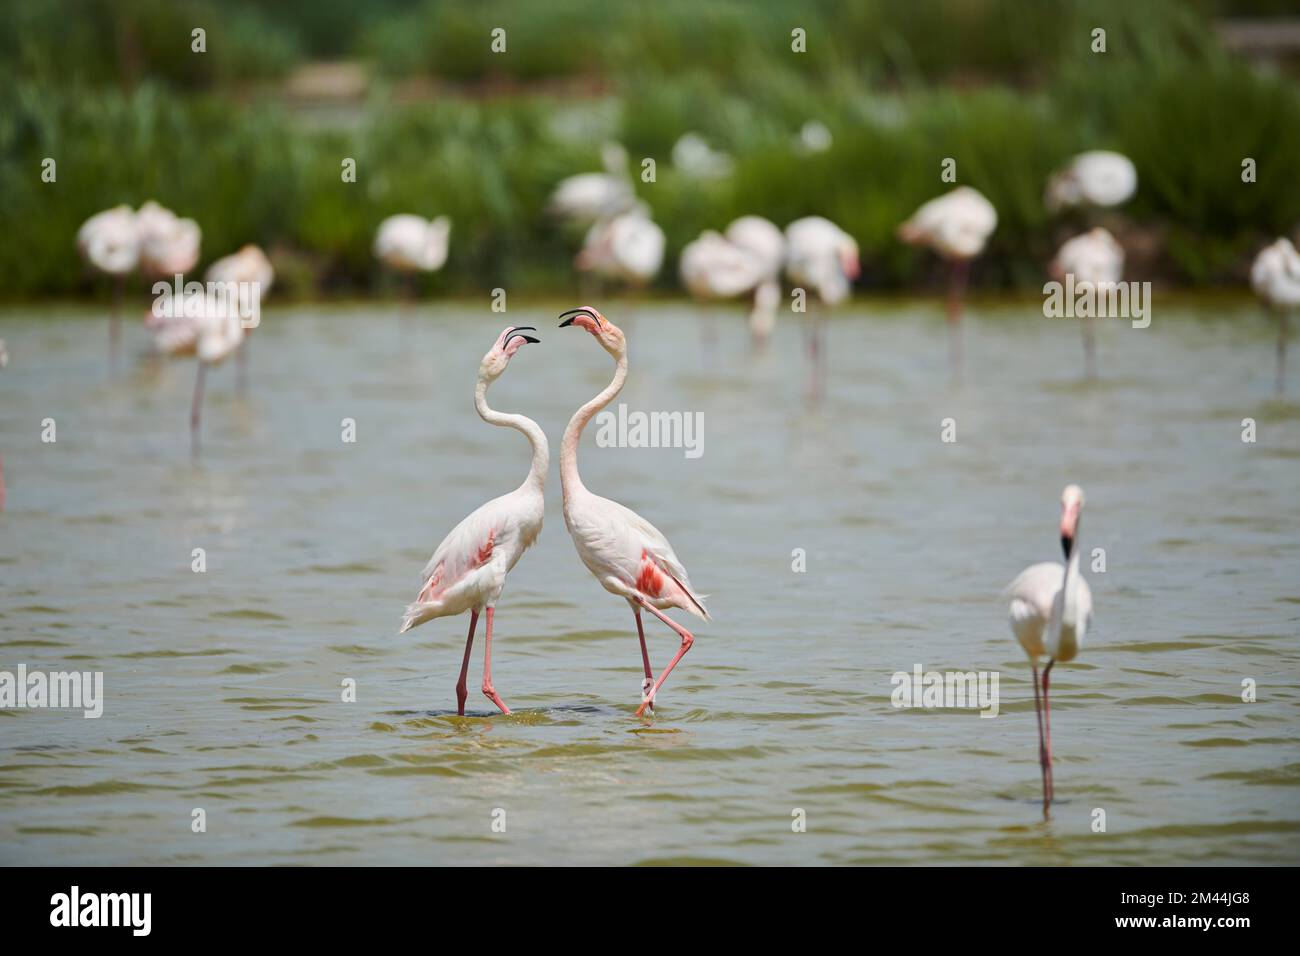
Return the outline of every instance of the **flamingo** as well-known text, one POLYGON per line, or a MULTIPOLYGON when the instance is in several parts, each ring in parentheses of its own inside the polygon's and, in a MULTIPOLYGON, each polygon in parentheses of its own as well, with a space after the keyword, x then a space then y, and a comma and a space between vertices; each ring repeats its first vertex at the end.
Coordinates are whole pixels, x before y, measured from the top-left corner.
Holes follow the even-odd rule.
POLYGON ((1289 312, 1300 306, 1300 254, 1288 238, 1280 238, 1257 254, 1251 269, 1251 282, 1255 292, 1277 313, 1279 328, 1276 350, 1277 359, 1276 388, 1278 396, 1283 393, 1285 385, 1285 370, 1289 312))
POLYGON ((642 702, 635 715, 640 716, 650 708, 668 675, 693 645, 694 635, 662 612, 669 608, 680 608, 707 621, 712 619, 690 584, 688 574, 664 535, 639 515, 618 503, 591 493, 584 485, 578 471, 577 450, 582 431, 592 417, 610 403, 622 390, 628 370, 625 335, 596 309, 584 306, 561 313, 561 328, 575 326, 587 330, 615 360, 615 374, 607 387, 575 412, 565 430, 561 445, 560 466, 565 522, 581 560, 606 591, 626 599, 635 616, 643 662, 642 702), (655 681, 650 665, 641 616, 643 607, 657 617, 682 639, 677 653, 655 681))
POLYGON ((755 216, 738 219, 729 226, 726 237, 710 230, 684 247, 679 259, 680 275, 689 292, 696 298, 706 300, 729 299, 748 294, 753 302, 749 322, 752 336, 757 345, 764 342, 774 326, 776 309, 780 298, 779 273, 783 256, 784 239, 779 229, 767 220, 755 216))
POLYGON ((1083 489, 1072 483, 1063 490, 1061 501, 1060 540, 1068 563, 1042 562, 1027 567, 1004 589, 1003 596, 1010 598, 1010 624, 1014 635, 1030 658, 1040 741, 1039 754, 1043 785, 1045 813, 1054 795, 1051 751, 1049 689, 1050 670, 1058 662, 1070 662, 1078 654, 1092 619, 1092 601, 1090 589, 1079 568, 1080 550, 1077 542, 1079 521, 1084 502, 1083 489), (1045 655, 1049 658, 1041 678, 1042 698, 1039 702, 1038 659, 1045 655))
POLYGON ((636 203, 635 191, 627 170, 627 155, 625 149, 617 143, 606 143, 601 150, 605 171, 581 173, 566 178, 557 185, 550 198, 548 208, 551 214, 576 224, 588 226, 597 221, 610 219, 635 207, 636 203))
POLYGON ((238 298, 241 319, 245 330, 245 341, 237 353, 239 387, 242 392, 246 389, 251 333, 260 320, 260 307, 262 298, 270 289, 274 280, 274 267, 259 245, 247 244, 237 252, 219 259, 210 265, 204 279, 209 283, 231 284, 250 290, 254 301, 248 301, 238 289, 227 289, 227 300, 233 292, 238 298))
POLYGON ((530 469, 523 483, 515 490, 485 503, 460 522, 442 541, 423 570, 421 589, 415 601, 406 607, 399 634, 432 619, 472 612, 461 671, 456 687, 458 716, 464 716, 467 674, 475 630, 480 613, 487 612, 482 692, 507 716, 511 712, 494 688, 491 672, 491 646, 495 607, 509 574, 523 554, 537 539, 542 527, 544 511, 544 488, 550 453, 545 435, 535 421, 522 415, 495 411, 487 405, 487 389, 505 370, 512 357, 526 343, 536 343, 540 340, 526 333, 534 327, 506 327, 482 359, 475 387, 475 407, 480 417, 489 424, 515 428, 528 438, 532 452, 530 469))
POLYGON ((191 424, 192 456, 198 458, 200 446, 201 416, 206 374, 209 367, 217 365, 238 349, 244 340, 244 327, 237 304, 209 292, 203 296, 197 315, 188 320, 171 320, 171 331, 176 334, 187 328, 186 335, 192 336, 192 348, 197 360, 197 374, 191 409, 191 424))
POLYGON ((1046 192, 1046 206, 1053 211, 1069 206, 1088 205, 1096 207, 1113 207, 1121 204, 1133 196, 1137 187, 1137 173, 1134 164, 1124 155, 1114 151, 1094 150, 1078 154, 1063 168, 1050 177, 1046 192))
MULTIPOLYGON (((837 225, 820 216, 809 216, 790 223, 785 230, 786 272, 793 284, 813 291, 823 308, 832 308, 849 297, 852 282, 859 276, 859 256, 857 242, 837 225)), ((816 380, 816 364, 820 359, 820 315, 811 324, 808 342, 809 353, 814 363, 814 391, 816 380)))
POLYGON ((599 221, 591 227, 575 260, 578 271, 591 273, 602 279, 622 282, 641 288, 656 276, 662 264, 666 240, 662 229, 650 219, 647 207, 641 204, 636 208, 607 220, 599 221))
POLYGON ((723 179, 731 175, 734 169, 734 161, 726 152, 715 150, 699 133, 689 132, 682 135, 673 146, 671 153, 673 166, 687 177, 701 179, 723 179))
POLYGON ((186 273, 194 268, 200 258, 201 230, 194 220, 180 218, 173 212, 153 201, 147 201, 136 214, 140 245, 140 269, 146 280, 158 280, 186 273))
POLYGON ((372 249, 374 255, 385 266, 405 278, 405 294, 408 299, 415 298, 414 281, 418 272, 434 272, 442 268, 448 256, 451 224, 449 217, 440 216, 430 221, 414 214, 399 214, 388 217, 380 223, 372 249))
MULTIPOLYGON (((1049 268, 1050 273, 1058 281, 1064 282, 1067 275, 1072 275, 1077 289, 1079 283, 1087 282, 1100 292, 1118 284, 1122 276, 1125 256, 1123 248, 1108 230, 1098 227, 1074 237, 1063 244, 1049 268)), ((1082 331, 1085 354, 1086 378, 1095 378, 1095 347, 1092 316, 1082 319, 1082 331)))
POLYGON ((948 316, 951 367, 954 377, 960 378, 962 362, 960 327, 963 300, 971 261, 982 252, 989 237, 997 226, 997 215, 993 205, 979 192, 970 186, 960 186, 950 192, 924 203, 898 230, 899 238, 910 244, 928 246, 951 264, 948 316))
POLYGON ((109 334, 110 364, 116 366, 120 333, 120 320, 119 313, 126 276, 138 267, 140 256, 140 239, 136 215, 129 205, 123 204, 91 216, 78 230, 76 241, 77 250, 84 260, 97 271, 113 277, 113 298, 110 316, 109 334))

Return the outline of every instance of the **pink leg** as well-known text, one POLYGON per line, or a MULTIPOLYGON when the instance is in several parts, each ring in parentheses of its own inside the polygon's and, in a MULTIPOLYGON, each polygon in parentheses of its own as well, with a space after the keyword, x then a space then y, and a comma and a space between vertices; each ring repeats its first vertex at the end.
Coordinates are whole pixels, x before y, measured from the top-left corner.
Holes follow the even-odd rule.
POLYGON ((464 707, 467 696, 467 673, 470 660, 472 645, 479 613, 476 609, 471 614, 471 619, 459 680, 456 686, 456 693, 458 704, 458 716, 464 716, 464 707))
POLYGON ((1050 672, 1054 664, 1054 660, 1049 658, 1049 662, 1044 670, 1042 678, 1045 743, 1045 759, 1047 794, 1049 800, 1054 799, 1054 785, 1051 750, 1049 688, 1050 672))
POLYGON ((650 665, 640 608, 638 604, 632 602, 632 607, 635 616, 643 661, 644 675, 642 686, 642 702, 649 705, 649 709, 653 712, 653 701, 647 694, 654 682, 654 676, 650 665))
POLYGON ((964 298, 969 272, 969 260, 959 259, 953 261, 948 302, 948 319, 951 371, 954 381, 960 382, 962 377, 963 357, 961 326, 964 298))
POLYGON ((652 605, 638 594, 635 600, 656 616, 681 637, 681 644, 679 650, 661 674, 648 693, 648 699, 642 703, 636 712, 636 716, 641 716, 654 699, 667 677, 681 659, 690 649, 694 642, 694 637, 689 632, 652 605))
POLYGON ((207 364, 201 360, 198 363, 198 368, 191 412, 192 456, 198 458, 200 446, 201 412, 204 393, 204 387, 207 364))
POLYGON ((507 706, 494 689, 491 676, 491 646, 494 612, 494 607, 487 607, 486 612, 485 660, 482 693, 496 704, 503 714, 507 715, 511 713, 507 706))
POLYGON ((1045 815, 1050 802, 1050 790, 1048 765, 1044 740, 1042 708, 1039 693, 1039 677, 1036 662, 1031 663, 1034 691, 1034 695, 1039 738, 1040 771, 1042 776, 1044 811, 1045 815))

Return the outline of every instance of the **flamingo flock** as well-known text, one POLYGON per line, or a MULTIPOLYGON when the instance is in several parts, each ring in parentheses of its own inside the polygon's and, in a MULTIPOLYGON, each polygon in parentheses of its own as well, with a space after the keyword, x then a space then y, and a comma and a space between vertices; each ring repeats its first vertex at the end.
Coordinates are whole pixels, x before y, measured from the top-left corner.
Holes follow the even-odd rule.
MULTIPOLYGON (((666 536, 639 514, 586 488, 578 468, 578 449, 585 426, 620 395, 629 371, 627 336, 595 307, 583 306, 561 313, 561 327, 585 330, 615 363, 610 383, 575 411, 560 440, 560 474, 565 524, 580 560, 604 590, 626 601, 635 619, 643 676, 636 716, 652 715, 665 682, 695 643, 693 633, 666 613, 676 609, 709 622, 710 614, 666 536), (647 644, 643 611, 657 618, 680 640, 675 653, 656 677, 647 644)), ((542 532, 549 450, 546 434, 532 418, 489 406, 488 390, 524 346, 540 342, 532 326, 509 326, 498 335, 480 362, 474 393, 475 410, 484 422, 522 432, 532 453, 522 484, 471 512, 444 537, 423 569, 419 590, 400 620, 401 634, 442 616, 471 615, 456 689, 457 715, 465 715, 469 666, 479 617, 485 617, 482 694, 504 715, 512 713, 494 685, 491 656, 496 610, 509 574, 542 532)), ((807 302, 806 337, 814 365, 824 353, 825 314, 847 300, 860 274, 859 246, 849 232, 822 216, 806 215, 782 227, 759 215, 745 215, 717 230, 706 230, 682 248, 678 261, 681 283, 696 300, 747 302, 749 336, 759 346, 773 334, 786 279, 807 302)), ((1080 568, 1079 530, 1085 495, 1073 483, 1063 490, 1058 530, 1065 561, 1031 564, 1005 588, 1012 632, 1030 660, 1037 718, 1044 809, 1054 800, 1049 692, 1052 669, 1077 657, 1092 620, 1092 595, 1080 568)), ((667 239, 629 176, 626 150, 609 143, 602 150, 603 171, 573 175, 558 184, 547 207, 549 214, 584 233, 574 268, 605 282, 640 289, 656 278, 665 258, 667 239)), ((206 377, 210 368, 238 354, 241 390, 245 384, 248 342, 259 316, 244 299, 216 296, 213 286, 250 284, 266 293, 276 270, 262 248, 249 244, 209 265, 198 305, 146 318, 158 354, 195 357, 197 370, 190 420, 193 452, 198 454, 206 377)), ((119 313, 128 277, 137 272, 146 282, 184 276, 199 266, 203 233, 197 224, 150 200, 139 208, 118 205, 90 217, 76 233, 76 250, 94 271, 111 279, 110 354, 115 365, 119 340, 119 313)), ((1134 164, 1116 152, 1081 153, 1050 177, 1043 197, 1048 210, 1090 220, 1092 227, 1063 242, 1046 271, 1103 289, 1122 282, 1125 248, 1095 217, 1128 201, 1138 189, 1134 164)), ((962 368, 961 320, 971 264, 985 251, 999 221, 996 209, 980 191, 963 184, 924 203, 896 229, 900 241, 932 251, 948 268, 949 363, 957 380, 962 368)), ((399 213, 380 222, 371 248, 377 261, 410 284, 418 274, 436 272, 448 261, 451 220, 399 213)), ((1300 306, 1300 252, 1282 237, 1259 253, 1249 273, 1253 290, 1278 317, 1277 390, 1283 392, 1288 315, 1300 306)), ((673 164, 683 175, 718 180, 731 173, 731 158, 690 133, 674 149, 673 164)), ((1081 323, 1085 373, 1090 380, 1098 373, 1092 318, 1081 323)), ((829 134, 811 124, 800 134, 809 153, 831 148, 829 134)), ((0 470, 0 509, 4 501, 3 474, 0 470)), ((0 367, 8 359, 0 340, 0 367)))

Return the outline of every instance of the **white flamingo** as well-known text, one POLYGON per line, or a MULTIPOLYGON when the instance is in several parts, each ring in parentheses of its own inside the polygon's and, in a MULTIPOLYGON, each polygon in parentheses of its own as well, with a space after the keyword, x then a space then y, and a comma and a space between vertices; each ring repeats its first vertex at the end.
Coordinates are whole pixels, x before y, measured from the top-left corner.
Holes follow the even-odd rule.
MULTIPOLYGON (((1057 281, 1064 282, 1067 275, 1072 275, 1075 288, 1081 283, 1089 283, 1100 293, 1118 284, 1122 277, 1125 255, 1123 248, 1108 230, 1099 227, 1074 237, 1063 244, 1049 267, 1049 271, 1057 281)), ((1082 331, 1085 354, 1085 375, 1090 379, 1096 375, 1096 364, 1093 319, 1091 315, 1082 319, 1082 331)))
POLYGON ((689 132, 682 135, 676 142, 671 151, 672 162, 674 167, 688 177, 700 179, 721 179, 730 176, 734 169, 734 161, 728 153, 714 149, 699 133, 689 132))
POLYGON ((1084 205, 1099 207, 1113 207, 1121 204, 1133 196, 1137 187, 1137 174, 1135 166, 1126 156, 1113 151, 1095 150, 1078 154, 1063 168, 1050 177, 1046 192, 1046 206, 1053 211, 1066 207, 1084 205))
POLYGON ((647 209, 642 204, 636 209, 596 223, 588 231, 582 248, 575 259, 575 266, 581 272, 591 273, 601 279, 625 283, 635 287, 643 287, 658 274, 663 262, 666 240, 662 229, 650 219, 647 209))
POLYGON ((241 391, 246 388, 247 372, 251 334, 260 322, 260 312, 262 299, 270 290, 274 281, 274 269, 269 259, 259 246, 247 243, 237 252, 219 259, 208 268, 204 279, 209 283, 234 284, 238 290, 228 288, 227 294, 234 292, 238 295, 238 302, 246 340, 237 353, 239 384, 241 391))
POLYGON ((550 453, 545 435, 534 421, 522 415, 495 411, 487 405, 487 389, 504 372, 513 355, 526 343, 535 343, 540 340, 524 333, 533 327, 510 327, 503 331, 481 361, 475 388, 475 407, 480 417, 489 424, 515 428, 528 438, 532 452, 531 466, 523 483, 515 490, 485 503, 460 522, 437 547, 422 573, 422 586, 415 601, 406 607, 399 634, 435 618, 472 613, 457 689, 457 715, 464 716, 468 667, 478 616, 486 612, 483 692, 505 715, 511 712, 494 688, 491 671, 491 647, 495 609, 510 571, 541 533, 544 511, 544 488, 550 453))
POLYGON ((927 246, 951 264, 948 315, 951 369, 955 377, 960 378, 962 363, 960 324, 963 300, 971 261, 982 252, 988 239, 997 226, 997 215, 993 205, 979 192, 970 186, 960 186, 950 192, 924 203, 898 230, 899 238, 910 244, 927 246))
POLYGON ((635 207, 636 203, 635 191, 627 169, 627 155, 625 149, 617 143, 606 143, 601 150, 605 171, 581 173, 566 178, 557 185, 549 200, 548 209, 551 214, 570 222, 586 226, 598 221, 610 219, 635 207))
POLYGON ((760 344, 765 341, 773 328, 780 295, 779 275, 784 253, 784 238, 778 227, 762 217, 748 216, 736 220, 728 228, 725 236, 709 230, 683 248, 679 261, 679 271, 684 284, 694 297, 704 300, 723 300, 748 295, 752 301, 749 325, 754 341, 760 344))
POLYGON ((194 220, 180 218, 172 211, 151 200, 145 203, 135 215, 140 241, 140 269, 147 281, 167 279, 190 272, 199 262, 201 245, 201 229, 194 220))
POLYGON ((686 570, 663 534, 650 523, 623 505, 591 493, 584 485, 578 471, 577 450, 582 431, 592 417, 617 397, 625 382, 628 366, 624 333, 593 308, 583 307, 562 313, 561 328, 575 326, 587 330, 615 360, 615 373, 608 386, 574 413, 565 430, 559 455, 565 522, 581 560, 604 589, 627 600, 635 615, 641 647, 644 675, 639 716, 653 706, 654 699, 669 674, 694 643, 693 635, 662 612, 674 606, 709 621, 710 616, 691 586, 686 570), (674 657, 655 681, 650 665, 640 613, 644 607, 680 636, 681 644, 674 657))
POLYGON ((1092 619, 1092 601, 1090 589, 1080 570, 1080 548, 1078 544, 1078 529, 1084 498, 1081 488, 1071 483, 1062 493, 1059 532, 1067 563, 1043 562, 1026 567, 1004 591, 1002 596, 1010 598, 1010 625, 1015 636, 1030 658, 1040 743, 1039 753, 1045 811, 1054 796, 1051 749, 1049 687, 1051 669, 1058 662, 1070 662, 1078 654, 1092 619), (1040 704, 1038 661, 1043 656, 1049 658, 1041 679, 1042 696, 1040 704))
POLYGON ((1288 238, 1279 238, 1258 254, 1251 267, 1251 283, 1255 291, 1277 315, 1279 327, 1276 351, 1277 358, 1276 389, 1279 396, 1284 392, 1285 382, 1286 351, 1288 332, 1288 314, 1300 306, 1300 254, 1288 238))
MULTIPOLYGON (((244 341, 244 324, 237 305, 211 292, 203 295, 200 313, 192 323, 193 350, 197 360, 196 381, 191 410, 192 455, 197 458, 200 449, 201 415, 207 369, 223 361, 237 350, 244 341)), ((173 330, 179 330, 184 322, 173 322, 173 330)))
POLYGON ((76 239, 77 250, 84 260, 97 271, 113 278, 113 295, 109 328, 110 362, 115 366, 120 336, 120 309, 126 277, 138 267, 140 258, 140 236, 135 212, 129 205, 123 204, 92 216, 79 228, 76 239))
POLYGON ((434 272, 442 268, 448 257, 451 222, 445 215, 429 220, 414 214, 396 214, 385 219, 380 223, 372 248, 373 254, 384 266, 403 277, 404 296, 409 301, 414 300, 416 275, 421 272, 434 272))
POLYGON ((847 299, 860 270, 858 245, 851 236, 832 222, 820 216, 809 216, 790 223, 785 230, 786 273, 792 284, 816 295, 821 307, 812 311, 808 340, 809 353, 813 361, 812 392, 816 395, 820 379, 822 309, 832 308, 847 299))

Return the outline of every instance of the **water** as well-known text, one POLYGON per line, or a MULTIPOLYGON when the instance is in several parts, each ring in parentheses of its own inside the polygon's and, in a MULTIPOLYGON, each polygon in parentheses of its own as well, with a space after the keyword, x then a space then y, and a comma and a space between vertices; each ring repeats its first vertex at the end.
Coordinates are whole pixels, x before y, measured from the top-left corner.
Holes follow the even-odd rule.
MULTIPOLYGON (((562 524, 557 463, 552 464, 546 529, 512 574, 498 615, 494 683, 516 715, 500 717, 479 693, 481 637, 470 675, 470 717, 448 716, 468 618, 435 621, 399 638, 396 625, 431 550, 460 516, 523 479, 528 451, 522 435, 482 424, 470 402, 477 362, 506 321, 475 305, 431 306, 401 329, 395 311, 368 307, 268 311, 252 345, 251 391, 239 398, 230 364, 210 375, 203 461, 190 464, 187 420, 194 365, 146 361, 142 331, 129 328, 122 372, 108 376, 105 322, 84 312, 9 310, 0 315, 12 362, 0 375, 0 442, 9 501, 0 521, 0 668, 103 670, 107 700, 101 720, 53 709, 0 711, 0 863, 164 863, 865 863, 1180 864, 1300 862, 1300 565, 1297 493, 1300 405, 1272 399, 1272 329, 1249 304, 1157 304, 1150 330, 1101 329, 1101 382, 1082 384, 1079 336, 1068 320, 1043 320, 1035 303, 976 304, 967 323, 967 384, 949 387, 938 303, 859 303, 831 328, 831 371, 824 403, 807 404, 799 329, 788 322, 764 355, 747 352, 740 315, 710 310, 720 338, 712 360, 702 353, 697 317, 683 304, 609 305, 631 341, 630 409, 704 412, 704 450, 597 448, 590 430, 580 458, 587 485, 643 513, 668 535, 716 617, 669 680, 653 721, 635 719, 641 672, 632 614, 581 567, 562 524), (1029 667, 1010 633, 999 591, 1028 562, 1058 558, 1057 497, 1071 479, 1087 490, 1081 545, 1106 550, 1106 573, 1090 573, 1098 619, 1078 660, 1055 671, 1053 720, 1058 805, 1042 820, 1029 667), (924 668, 1000 671, 1001 714, 892 708, 890 674, 924 668), (1242 418, 1257 419, 1258 442, 1241 442, 1242 418), (207 573, 191 572, 192 548, 206 548, 207 573), (356 419, 357 443, 341 442, 341 419, 356 419), (56 419, 57 443, 40 442, 43 418, 56 419), (1241 702, 1243 678, 1258 682, 1258 702, 1241 702), (207 833, 190 832, 193 808, 206 810, 207 833), (957 443, 939 441, 945 417, 956 419, 957 443), (340 702, 345 678, 356 680, 357 702, 340 702), (791 832, 794 808, 806 811, 807 833, 791 832), (806 550, 807 572, 791 572, 794 548, 806 550), (1106 833, 1093 833, 1094 807, 1106 810, 1106 833)), ((494 407, 533 415, 557 445, 570 412, 607 383, 612 363, 582 331, 554 329, 558 305, 508 315, 542 330, 491 391, 494 407)), ((647 626, 656 672, 676 649, 677 639, 653 620, 647 626)))

